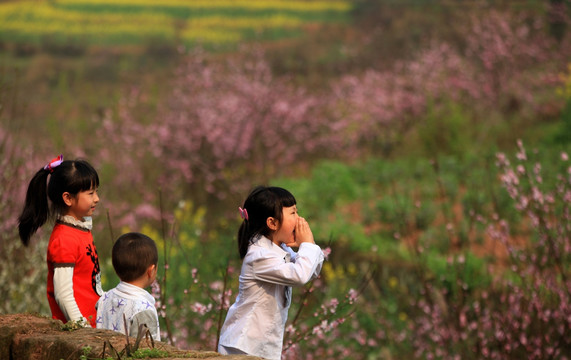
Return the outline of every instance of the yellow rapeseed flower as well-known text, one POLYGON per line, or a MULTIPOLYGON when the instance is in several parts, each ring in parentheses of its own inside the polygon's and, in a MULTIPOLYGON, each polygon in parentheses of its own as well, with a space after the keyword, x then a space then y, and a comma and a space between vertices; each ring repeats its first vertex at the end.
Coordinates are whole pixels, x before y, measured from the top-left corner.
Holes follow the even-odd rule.
POLYGON ((161 234, 154 228, 150 225, 145 223, 142 227, 140 232, 148 236, 152 239, 158 244, 163 242, 162 239, 163 241, 161 234))
POLYGON ((300 14, 331 12, 345 13, 350 9, 350 2, 339 0, 320 1, 258 0, 164 0, 160 2, 153 0, 59 0, 55 3, 47 2, 25 1, 0 3, 0 29, 6 39, 14 35, 38 41, 44 36, 66 39, 74 38, 93 43, 139 42, 145 38, 172 39, 179 38, 185 42, 228 43, 244 40, 246 36, 251 36, 252 31, 262 31, 272 29, 296 29, 311 21, 303 18, 300 14), (175 17, 171 14, 180 8, 187 15, 187 19, 175 17), (157 11, 157 7, 174 9, 168 14, 157 11), (99 11, 90 11, 90 6, 97 6, 99 11), (138 11, 125 11, 131 6, 138 11))
POLYGON ((274 15, 275 16, 261 17, 235 17, 213 16, 190 18, 186 23, 187 27, 192 27, 216 29, 218 28, 239 29, 262 29, 269 28, 292 27, 299 27, 304 23, 298 18, 290 16, 274 15))
POLYGON ((183 41, 197 42, 210 43, 231 43, 239 41, 242 37, 240 33, 230 30, 219 29, 213 30, 214 29, 194 28, 183 30, 180 36, 183 41))
POLYGON ((322 273, 325 277, 327 279, 330 281, 336 280, 335 279, 335 272, 330 262, 325 262, 322 267, 322 273))
POLYGON ((352 263, 347 266, 347 270, 348 274, 353 275, 351 276, 357 275, 358 271, 357 267, 352 263))
POLYGON ((58 4, 65 5, 108 5, 115 6, 119 5, 124 6, 128 5, 141 6, 180 7, 194 9, 242 9, 265 10, 278 10, 309 11, 334 11, 345 12, 351 9, 351 2, 340 0, 316 1, 272 0, 261 1, 263 0, 195 0, 191 1, 185 0, 163 0, 159 2, 155 0, 58 0, 58 4))
POLYGON ((74 36, 78 37, 99 38, 111 35, 120 36, 130 36, 135 38, 150 37, 173 38, 175 33, 171 18, 161 14, 114 14, 96 15, 75 11, 66 11, 43 4, 32 7, 24 5, 17 7, 17 3, 10 6, 0 6, 0 27, 5 32, 12 32, 31 35, 50 35, 59 34, 67 37, 74 36))

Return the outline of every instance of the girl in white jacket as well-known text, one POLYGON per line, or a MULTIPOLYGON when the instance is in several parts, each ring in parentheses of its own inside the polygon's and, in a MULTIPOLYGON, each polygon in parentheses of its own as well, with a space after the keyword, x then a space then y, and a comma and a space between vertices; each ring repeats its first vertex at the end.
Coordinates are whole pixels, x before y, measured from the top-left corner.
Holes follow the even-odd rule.
POLYGON ((261 186, 254 189, 249 195, 240 211, 243 220, 238 233, 238 245, 240 256, 243 260, 239 282, 239 292, 235 302, 230 308, 221 331, 218 352, 222 354, 245 354, 276 360, 281 358, 284 330, 291 299, 291 286, 302 286, 319 275, 324 258, 321 248, 315 244, 312 232, 306 220, 298 215, 295 198, 290 192, 282 188, 261 186), (290 247, 299 247, 298 253, 294 252, 290 247))

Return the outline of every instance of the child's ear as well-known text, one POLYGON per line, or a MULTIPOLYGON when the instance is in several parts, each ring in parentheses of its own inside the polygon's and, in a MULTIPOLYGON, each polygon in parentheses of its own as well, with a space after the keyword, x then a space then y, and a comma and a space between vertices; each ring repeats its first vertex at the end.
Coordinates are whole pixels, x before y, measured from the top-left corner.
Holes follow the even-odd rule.
POLYGON ((65 192, 62 194, 62 198, 64 202, 67 206, 71 206, 72 205, 72 201, 73 197, 69 192, 65 192))
POLYGON ((147 270, 147 275, 150 277, 152 277, 153 273, 155 272, 157 268, 155 264, 151 265, 150 265, 147 270))
POLYGON ((272 217, 268 217, 266 222, 269 229, 274 231, 278 230, 278 224, 279 224, 278 220, 272 217))

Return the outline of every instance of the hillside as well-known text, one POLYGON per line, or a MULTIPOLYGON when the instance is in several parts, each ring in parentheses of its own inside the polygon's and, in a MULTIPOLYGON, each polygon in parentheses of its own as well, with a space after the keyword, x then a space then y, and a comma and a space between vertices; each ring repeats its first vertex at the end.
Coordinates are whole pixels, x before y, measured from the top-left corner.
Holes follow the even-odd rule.
POLYGON ((94 215, 94 231, 105 290, 116 285, 110 249, 118 234, 131 230, 143 232, 156 240, 160 253, 159 280, 151 290, 157 301, 164 338, 180 349, 213 350, 227 307, 236 298, 240 260, 236 251, 236 233, 241 220, 237 212, 250 188, 258 184, 280 185, 292 191, 320 246, 329 254, 319 279, 295 291, 284 343, 284 358, 376 359, 381 358, 562 359, 571 357, 570 280, 571 274, 569 156, 571 152, 571 14, 568 1, 520 1, 361 0, 349 1, 223 0, 202 1, 166 0, 159 5, 149 0, 56 0, 37 2, 23 1, 0 2, 0 220, 0 311, 7 314, 50 313, 45 299, 45 253, 50 227, 41 228, 27 249, 18 239, 16 228, 29 178, 49 159, 61 153, 67 158, 87 158, 99 172, 101 201, 94 215))

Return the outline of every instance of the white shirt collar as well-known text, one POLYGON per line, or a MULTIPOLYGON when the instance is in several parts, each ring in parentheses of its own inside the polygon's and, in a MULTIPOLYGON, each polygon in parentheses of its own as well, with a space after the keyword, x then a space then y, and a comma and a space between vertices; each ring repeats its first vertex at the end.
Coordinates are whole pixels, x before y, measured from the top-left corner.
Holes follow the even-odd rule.
POLYGON ((121 281, 114 289, 117 294, 125 298, 138 298, 143 297, 153 304, 155 303, 155 298, 144 289, 132 284, 125 282, 121 281))
POLYGON ((87 230, 91 230, 92 228, 92 217, 84 217, 82 221, 75 219, 73 216, 69 215, 66 215, 58 217, 58 221, 59 220, 67 224, 87 230))

